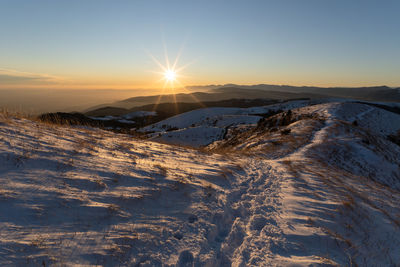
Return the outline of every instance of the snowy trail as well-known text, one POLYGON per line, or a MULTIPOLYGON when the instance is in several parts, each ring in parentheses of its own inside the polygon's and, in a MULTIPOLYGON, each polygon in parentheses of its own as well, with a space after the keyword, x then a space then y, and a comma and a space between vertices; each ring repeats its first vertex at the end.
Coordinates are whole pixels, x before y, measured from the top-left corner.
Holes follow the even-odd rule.
POLYGON ((231 266, 238 266, 249 265, 258 266, 268 264, 273 258, 272 248, 278 243, 282 243, 283 241, 279 228, 276 221, 277 214, 280 204, 280 185, 281 181, 278 175, 274 174, 272 167, 269 162, 261 158, 250 158, 243 162, 246 166, 245 173, 237 177, 237 184, 228 197, 232 211, 234 220, 230 230, 221 247, 221 251, 226 259, 231 259, 231 266))
POLYGON ((363 119, 365 115, 375 110, 375 108, 371 107, 370 108, 360 113, 359 112, 356 116, 355 115, 353 120, 359 120, 363 119))
MULTIPOLYGON (((299 190, 300 182, 296 176, 292 176, 290 166, 280 160, 270 160, 257 156, 242 160, 245 172, 236 177, 236 183, 227 198, 227 206, 232 209, 225 214, 233 215, 232 222, 224 230, 228 232, 220 248, 220 266, 289 266, 293 264, 307 265, 312 264, 332 264, 336 262, 318 255, 329 252, 329 247, 336 246, 334 239, 324 233, 317 227, 309 223, 310 217, 314 218, 319 216, 324 217, 324 211, 321 206, 326 208, 333 203, 322 199, 318 201, 313 194, 299 190), (310 211, 304 208, 304 203, 315 203, 308 205, 310 211)), ((314 183, 316 194, 323 194, 323 185, 319 183, 314 183)))

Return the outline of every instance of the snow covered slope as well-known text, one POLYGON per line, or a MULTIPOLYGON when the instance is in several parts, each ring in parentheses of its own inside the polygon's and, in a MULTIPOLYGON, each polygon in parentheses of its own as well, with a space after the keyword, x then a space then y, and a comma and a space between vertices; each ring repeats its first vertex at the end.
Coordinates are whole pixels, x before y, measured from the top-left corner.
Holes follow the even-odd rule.
POLYGON ((308 105, 311 101, 303 100, 296 101, 290 101, 279 104, 275 104, 263 107, 239 108, 228 108, 220 107, 199 109, 177 115, 162 121, 143 128, 142 129, 143 132, 150 131, 164 131, 169 128, 180 128, 180 129, 198 125, 214 125, 219 122, 221 127, 227 126, 235 122, 238 123, 246 123, 249 119, 250 115, 254 115, 266 113, 272 110, 284 110, 308 105), (234 117, 237 121, 231 121, 234 117), (227 122, 224 122, 226 117, 227 122))
POLYGON ((270 112, 275 112, 279 110, 286 110, 298 107, 309 105, 311 101, 305 100, 295 100, 261 107, 241 108, 224 108, 220 107, 199 109, 177 115, 162 121, 142 128, 138 131, 145 132, 149 132, 148 136, 152 140, 173 144, 189 145, 194 147, 205 146, 213 142, 223 138, 229 127, 241 125, 255 125, 262 117, 260 115, 270 112))
POLYGON ((218 221, 227 208, 227 195, 231 189, 233 172, 238 167, 220 155, 209 155, 186 149, 149 142, 132 141, 130 136, 116 135, 105 131, 82 128, 68 128, 42 124, 22 119, 2 119, 0 127, 0 265, 22 265, 35 266, 44 264, 91 265, 148 265, 175 264, 179 261, 192 262, 195 255, 197 263, 214 265, 218 260, 218 247, 222 241, 215 241, 224 223, 218 221))
MULTIPOLYGON (((396 114, 383 109, 366 104, 359 103, 349 99, 342 99, 326 98, 328 99, 286 101, 278 104, 274 104, 260 107, 242 108, 204 108, 195 110, 174 116, 154 124, 142 128, 137 131, 146 133, 149 139, 165 143, 187 145, 196 147, 209 145, 215 141, 221 140, 227 136, 231 130, 235 130, 244 126, 255 127, 258 121, 264 117, 268 117, 275 113, 286 111, 303 107, 307 107, 311 110, 314 106, 318 109, 328 106, 335 112, 331 114, 329 110, 322 110, 320 112, 329 114, 337 119, 354 122, 355 121, 360 122, 361 126, 371 128, 379 128, 382 134, 394 134, 399 127, 396 114)), ((387 103, 387 106, 396 107, 397 103, 387 103)), ((315 110, 316 114, 319 110, 315 110)))
POLYGON ((12 266, 65 265, 72 266, 308 266, 313 264, 319 266, 395 266, 400 260, 398 249, 400 245, 400 147, 386 139, 386 134, 398 132, 399 115, 370 109, 369 105, 350 103, 330 103, 301 107, 266 118, 257 124, 242 125, 242 129, 229 133, 227 138, 209 146, 209 152, 141 140, 96 129, 56 126, 0 115, 0 266, 12 266), (393 120, 390 125, 380 122, 381 118, 393 120))
POLYGON ((285 177, 280 186, 280 209, 278 222, 279 236, 285 237, 285 251, 275 251, 275 259, 281 263, 276 265, 294 264, 307 265, 316 259, 328 265, 353 266, 396 266, 400 261, 400 256, 396 248, 400 243, 400 147, 387 139, 386 134, 400 134, 400 115, 363 104, 351 103, 327 103, 293 110, 289 113, 282 113, 266 119, 255 127, 231 135, 230 139, 215 143, 209 148, 219 151, 233 151, 262 159, 270 159, 268 162, 285 177))

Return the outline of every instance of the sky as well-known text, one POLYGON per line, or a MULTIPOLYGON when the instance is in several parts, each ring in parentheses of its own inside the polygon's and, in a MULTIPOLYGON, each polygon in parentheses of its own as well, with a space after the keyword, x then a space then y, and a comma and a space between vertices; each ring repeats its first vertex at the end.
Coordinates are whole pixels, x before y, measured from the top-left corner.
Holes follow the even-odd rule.
POLYGON ((0 0, 0 88, 114 88, 118 89, 157 88, 164 86, 162 70, 156 61, 166 67, 165 51, 171 63, 180 55, 176 68, 185 67, 178 72, 179 85, 199 85, 232 83, 241 84, 275 84, 329 86, 363 86, 386 85, 394 87, 400 86, 400 1, 382 0, 300 0, 198 1, 149 0, 145 1, 65 0, 0 0))

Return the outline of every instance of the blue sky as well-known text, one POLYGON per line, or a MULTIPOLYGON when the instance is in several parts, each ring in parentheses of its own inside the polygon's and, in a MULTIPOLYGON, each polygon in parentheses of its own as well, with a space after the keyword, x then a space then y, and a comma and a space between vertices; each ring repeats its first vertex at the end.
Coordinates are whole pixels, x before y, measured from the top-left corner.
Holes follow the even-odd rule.
POLYGON ((0 87, 86 87, 97 88, 112 87, 119 88, 156 87, 162 75, 154 72, 161 69, 151 60, 150 54, 164 64, 164 43, 171 61, 181 52, 178 66, 193 63, 181 71, 180 81, 185 85, 234 83, 245 84, 267 83, 274 84, 337 86, 381 85, 400 86, 400 1, 287 0, 271 1, 119 1, 87 0, 82 1, 0 0, 0 87))

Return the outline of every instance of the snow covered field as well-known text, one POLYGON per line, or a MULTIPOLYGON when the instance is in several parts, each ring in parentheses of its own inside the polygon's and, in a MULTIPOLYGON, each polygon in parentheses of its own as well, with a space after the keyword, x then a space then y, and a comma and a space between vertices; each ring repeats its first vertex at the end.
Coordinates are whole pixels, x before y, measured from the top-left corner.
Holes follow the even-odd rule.
MULTIPOLYGON (((89 266, 306 266, 313 264, 320 266, 396 266, 400 261, 400 147, 386 139, 386 134, 396 134, 400 129, 400 115, 362 104, 350 103, 327 103, 311 106, 304 104, 278 108, 284 110, 291 109, 290 115, 284 112, 258 122, 243 123, 243 129, 211 145, 206 149, 196 149, 158 143, 91 128, 58 126, 2 115, 0 120, 0 266, 46 266, 50 265, 89 266)), ((191 129, 205 126, 206 117, 192 117, 181 113, 180 125, 160 121, 159 126, 186 127, 186 145, 190 145, 191 129)), ((217 128, 226 127, 225 121, 237 120, 262 113, 253 107, 253 112, 221 112, 213 117, 222 115, 223 119, 207 126, 217 128)))

